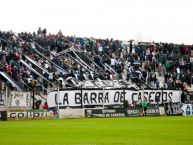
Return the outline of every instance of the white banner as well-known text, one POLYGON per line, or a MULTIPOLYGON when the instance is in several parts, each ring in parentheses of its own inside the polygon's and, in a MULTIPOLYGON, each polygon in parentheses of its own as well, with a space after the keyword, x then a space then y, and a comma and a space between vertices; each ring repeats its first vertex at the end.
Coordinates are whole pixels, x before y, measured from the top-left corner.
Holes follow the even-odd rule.
POLYGON ((123 104, 126 92, 122 90, 104 90, 100 89, 102 90, 83 90, 81 95, 81 91, 79 90, 70 90, 60 91, 59 94, 59 103, 58 105, 57 91, 56 91, 49 93, 48 98, 47 96, 48 105, 49 107, 62 106, 72 106, 91 105, 110 105, 123 104), (82 95, 82 100, 81 98, 82 95))
POLYGON ((84 109, 74 109, 76 108, 70 109, 71 108, 67 109, 60 109, 59 112, 59 116, 60 120, 62 118, 83 118, 85 116, 84 113, 84 109))
MULTIPOLYGON (((59 105, 59 106, 64 107, 71 106, 92 105, 116 105, 120 104, 121 105, 123 104, 125 100, 127 100, 129 104, 133 105, 139 102, 143 99, 143 95, 144 93, 144 98, 146 98, 148 102, 148 103, 153 104, 159 103, 160 105, 162 102, 162 90, 145 90, 135 91, 120 89, 107 90, 99 89, 91 90, 93 89, 86 89, 82 90, 82 94, 80 89, 78 90, 68 90, 60 91, 59 94, 59 99, 57 97, 57 92, 58 91, 50 92, 47 98, 49 108, 50 107, 55 107, 59 105), (58 105, 58 100, 59 100, 59 104, 58 105)), ((163 102, 171 102, 169 101, 176 102, 180 102, 181 95, 181 91, 167 90, 163 90, 163 102)))
MULTIPOLYGON (((156 103, 162 104, 162 90, 146 90, 142 91, 144 90, 136 91, 126 90, 126 95, 125 100, 127 100, 129 104, 135 104, 142 101, 143 97, 146 98, 148 103, 153 104, 158 104, 156 103)), ((163 90, 163 102, 168 102, 172 101, 174 103, 181 102, 181 91, 171 90, 163 90)))
POLYGON ((182 108, 183 112, 182 115, 185 116, 191 116, 192 114, 192 110, 193 112, 192 108, 192 104, 183 104, 182 108))
POLYGON ((8 112, 7 115, 8 119, 19 119, 34 118, 55 118, 55 116, 52 111, 38 111, 34 112, 30 111, 27 111, 23 112, 8 112))
POLYGON ((9 102, 9 106, 12 107, 31 107, 31 96, 30 92, 18 92, 14 91, 10 93, 9 102))

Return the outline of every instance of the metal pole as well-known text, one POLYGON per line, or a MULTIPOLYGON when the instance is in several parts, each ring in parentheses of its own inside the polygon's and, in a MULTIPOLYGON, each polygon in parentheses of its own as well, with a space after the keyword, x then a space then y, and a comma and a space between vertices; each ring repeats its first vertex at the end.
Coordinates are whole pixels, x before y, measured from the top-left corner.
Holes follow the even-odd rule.
POLYGON ((34 85, 33 88, 33 104, 32 108, 35 109, 35 99, 34 94, 35 90, 34 92, 34 85))
POLYGON ((35 109, 34 111, 35 107, 35 88, 34 90, 35 86, 33 86, 33 107, 32 105, 33 111, 33 118, 35 118, 35 114, 34 116, 35 113, 35 109))
POLYGON ((143 85, 143 90, 142 95, 143 93, 142 98, 142 102, 144 99, 144 87, 143 85))
POLYGON ((161 87, 162 95, 162 108, 164 106, 163 103, 163 87, 161 87))
POLYGON ((7 104, 9 104, 8 99, 9 89, 8 91, 8 86, 6 86, 5 99, 5 105, 6 109, 7 109, 9 105, 7 104))
POLYGON ((57 106, 57 117, 59 120, 59 105, 60 101, 59 96, 60 98, 60 91, 58 86, 57 91, 57 103, 58 101, 57 106))
POLYGON ((80 90, 81 88, 81 107, 84 108, 83 98, 82 95, 82 90, 83 92, 82 88, 82 84, 80 90))
POLYGON ((103 84, 103 109, 105 109, 105 97, 104 94, 105 96, 104 86, 103 84))

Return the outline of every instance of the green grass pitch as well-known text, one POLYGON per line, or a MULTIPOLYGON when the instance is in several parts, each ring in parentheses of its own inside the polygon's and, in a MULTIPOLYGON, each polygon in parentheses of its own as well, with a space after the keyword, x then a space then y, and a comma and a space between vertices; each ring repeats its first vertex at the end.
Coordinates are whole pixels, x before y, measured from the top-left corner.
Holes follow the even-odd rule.
POLYGON ((12 121, 0 122, 0 145, 193 145, 193 117, 188 117, 178 116, 174 117, 168 116, 170 117, 164 116, 166 117, 144 117, 122 118, 108 118, 78 119, 46 120, 34 120, 12 121))

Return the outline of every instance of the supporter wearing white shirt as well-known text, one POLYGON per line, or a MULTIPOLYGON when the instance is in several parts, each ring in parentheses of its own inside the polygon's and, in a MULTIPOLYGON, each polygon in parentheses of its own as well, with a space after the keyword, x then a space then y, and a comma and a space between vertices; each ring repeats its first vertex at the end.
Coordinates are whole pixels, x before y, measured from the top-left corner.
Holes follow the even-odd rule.
POLYGON ((111 67, 115 68, 116 62, 116 60, 113 56, 111 59, 111 67))
POLYGON ((49 76, 48 77, 50 81, 53 81, 53 73, 49 73, 49 76))
POLYGON ((146 51, 146 56, 145 56, 146 58, 147 60, 150 54, 150 50, 149 47, 146 51))
POLYGON ((180 68, 178 67, 176 68, 177 74, 177 80, 181 79, 180 78, 180 68))
POLYGON ((150 50, 149 47, 146 51, 146 55, 150 55, 150 50))
POLYGON ((31 44, 31 48, 34 49, 35 49, 35 43, 33 41, 31 44))
POLYGON ((101 46, 99 46, 98 51, 101 52, 103 51, 103 47, 101 46))
POLYGON ((99 55, 102 55, 103 51, 103 48, 100 44, 98 48, 99 55))

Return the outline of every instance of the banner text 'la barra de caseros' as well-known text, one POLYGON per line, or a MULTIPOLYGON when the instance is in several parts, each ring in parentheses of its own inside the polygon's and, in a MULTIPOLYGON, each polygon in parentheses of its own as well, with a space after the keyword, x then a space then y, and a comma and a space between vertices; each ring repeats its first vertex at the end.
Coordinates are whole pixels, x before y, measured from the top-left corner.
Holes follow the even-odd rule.
POLYGON ((49 107, 55 107, 59 105, 59 106, 64 107, 77 107, 83 105, 122 105, 126 100, 130 105, 135 104, 142 101, 143 97, 147 99, 148 103, 155 104, 159 103, 160 105, 162 102, 169 102, 171 101, 175 103, 176 102, 180 102, 181 95, 181 91, 171 90, 141 90, 137 91, 122 89, 114 89, 110 90, 110 89, 105 90, 101 89, 97 89, 93 90, 89 89, 84 89, 81 91, 80 89, 74 90, 64 90, 59 92, 59 99, 57 96, 57 91, 50 92, 50 93, 47 98, 49 107))
POLYGON ((160 105, 162 102, 169 102, 171 101, 175 103, 176 102, 180 102, 181 95, 181 91, 171 90, 146 90, 132 91, 134 90, 116 89, 111 90, 109 89, 105 90, 101 89, 94 90, 88 89, 80 90, 76 89, 78 90, 64 90, 59 92, 59 99, 57 96, 57 91, 50 92, 47 98, 49 107, 54 107, 58 106, 65 107, 69 106, 70 107, 77 107, 83 105, 120 105, 124 103, 124 101, 126 101, 130 104, 135 104, 138 102, 142 101, 143 97, 147 99, 148 103, 155 104, 159 103, 160 105))

